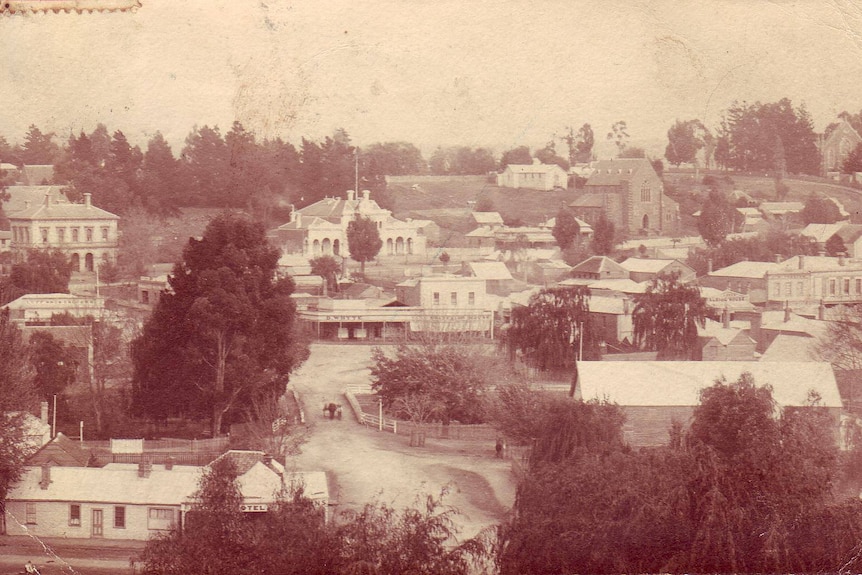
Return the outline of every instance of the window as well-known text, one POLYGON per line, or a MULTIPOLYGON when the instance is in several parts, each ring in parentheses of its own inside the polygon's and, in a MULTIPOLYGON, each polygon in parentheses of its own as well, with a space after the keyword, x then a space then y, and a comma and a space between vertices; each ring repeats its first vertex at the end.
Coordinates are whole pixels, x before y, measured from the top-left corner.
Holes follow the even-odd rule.
POLYGON ((144 304, 149 304, 149 292, 145 290, 141 290, 141 303, 144 304))
POLYGON ((458 305, 458 301, 457 292, 451 292, 450 296, 451 302, 450 302, 452 306, 456 306, 458 305))
POLYGON ((85 233, 86 241, 88 242, 92 242, 93 240, 93 228, 89 227, 88 227, 86 228, 85 229, 85 233))
POLYGON ((70 504, 69 523, 70 526, 81 526, 81 508, 80 504, 70 504))
POLYGON ((49 229, 50 228, 44 227, 40 229, 40 234, 42 243, 48 243, 49 229))
POLYGON ((125 506, 114 506, 114 527, 118 529, 125 529, 126 525, 126 511, 125 506))
POLYGON ((109 237, 109 228, 107 227, 102 227, 101 229, 101 233, 102 241, 103 241, 107 242, 109 237))
POLYGON ((776 282, 774 285, 774 294, 776 297, 781 296, 781 286, 780 282, 776 282))
POLYGON ((74 243, 79 241, 79 229, 77 228, 73 228, 72 231, 72 242, 74 243))
POLYGON ((62 228, 57 228, 57 232, 58 240, 59 243, 64 243, 65 241, 65 228, 60 227, 62 228))
POLYGON ((468 304, 472 306, 475 305, 475 292, 469 292, 468 295, 468 304))
POLYGON ((651 190, 648 182, 644 181, 641 188, 641 202, 647 202, 651 201, 651 190))
POLYGON ((37 524, 36 517, 36 504, 32 502, 28 502, 26 505, 26 525, 33 525, 37 524))
POLYGON ((836 295, 836 280, 834 279, 830 279, 829 284, 829 295, 836 295))
POLYGON ((855 281, 856 292, 854 293, 858 294, 862 293, 862 279, 858 278, 855 281))
POLYGON ((788 281, 789 282, 785 282, 785 291, 787 296, 792 296, 792 283, 788 281))
POLYGON ((804 286, 803 282, 799 281, 798 283, 797 281, 797 296, 802 296, 804 291, 804 286))
POLYGON ((148 529, 153 530, 167 530, 171 528, 174 520, 174 510, 169 508, 148 508, 148 529))
POLYGON ((433 305, 438 306, 440 305, 440 296, 439 292, 433 292, 433 305))
POLYGON ((843 282, 843 294, 845 295, 849 295, 850 293, 850 280, 849 278, 845 278, 843 282))

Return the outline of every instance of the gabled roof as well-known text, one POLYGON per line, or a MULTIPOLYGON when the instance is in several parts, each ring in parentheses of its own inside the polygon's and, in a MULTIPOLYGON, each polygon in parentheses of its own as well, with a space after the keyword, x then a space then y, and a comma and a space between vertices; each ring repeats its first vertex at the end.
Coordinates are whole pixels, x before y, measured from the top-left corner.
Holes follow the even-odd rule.
POLYGON ((686 264, 675 259, 652 259, 629 257, 619 265, 630 272, 643 273, 659 273, 670 265, 675 262, 685 266, 686 264))
POLYGON ((586 186, 619 186, 622 182, 632 180, 637 173, 643 170, 650 170, 655 176, 655 172, 649 160, 643 158, 619 159, 600 161, 596 162, 593 172, 586 182, 586 186))
POLYGON ((856 142, 862 142, 862 138, 858 133, 846 119, 842 118, 835 127, 826 134, 826 138, 824 142, 824 147, 830 144, 832 140, 836 139, 842 135, 848 136, 856 142))
POLYGON ((572 270, 573 273, 589 273, 600 274, 607 271, 611 271, 623 273, 628 273, 628 270, 612 259, 606 256, 593 256, 576 265, 572 270))
POLYGON ((495 237, 495 233, 493 229, 487 226, 481 226, 464 235, 467 237, 490 238, 495 237))
POLYGON ((635 294, 644 293, 650 282, 636 282, 630 279, 599 279, 599 280, 583 278, 570 278, 559 282, 559 286, 576 286, 580 285, 587 286, 592 292, 603 290, 628 294, 635 294))
POLYGON ((81 220, 118 220, 119 216, 92 205, 73 203, 66 201, 64 197, 49 193, 40 203, 8 215, 10 220, 64 220, 68 219, 81 220))
POLYGON ((753 279, 763 279, 768 271, 776 271, 780 264, 773 262, 742 261, 709 273, 708 276, 713 277, 735 277, 753 279))
MULTIPOLYGON (((238 476, 242 476, 258 463, 264 462, 266 454, 262 451, 246 450, 231 450, 221 455, 210 463, 208 467, 211 467, 218 462, 226 460, 232 461, 237 471, 238 476)), ((280 473, 284 473, 284 467, 272 458, 270 458, 270 465, 280 473)))
POLYGON ((503 217, 497 212, 479 212, 475 211, 470 213, 474 221, 479 224, 488 225, 503 225, 503 217))
POLYGON ((807 272, 830 271, 846 271, 862 269, 862 264, 859 260, 826 256, 806 256, 795 256, 791 257, 777 265, 773 273, 794 272, 798 271, 807 272))
POLYGON ((807 237, 814 239, 818 243, 825 243, 846 224, 842 223, 824 224, 817 224, 813 223, 808 225, 800 231, 800 236, 807 237))
POLYGON ((736 381, 743 372, 751 373, 757 386, 772 385, 775 402, 781 407, 807 405, 809 390, 817 391, 821 397, 821 405, 834 408, 842 408, 842 402, 831 366, 824 362, 802 362, 768 363, 749 361, 714 362, 710 361, 679 362, 675 361, 631 362, 596 361, 579 363, 579 377, 578 392, 582 399, 605 399, 623 406, 684 406, 689 407, 698 405, 700 391, 724 376, 728 382, 736 381))
POLYGON ((499 281, 502 280, 512 280, 513 278, 509 270, 503 262, 470 262, 469 265, 470 270, 475 277, 487 280, 499 281))
POLYGON ((5 187, 11 198, 6 202, 2 204, 4 210, 7 215, 22 211, 29 206, 35 206, 44 201, 46 194, 51 194, 54 198, 63 197, 62 192, 63 188, 60 186, 34 186, 15 185, 5 187))
POLYGON ((721 322, 707 320, 703 327, 698 326, 698 336, 709 339, 714 338, 719 341, 722 345, 727 345, 741 335, 751 343, 755 342, 748 336, 743 334, 742 328, 732 327, 725 328, 721 322))
POLYGON ((762 355, 760 359, 761 362, 782 362, 805 361, 818 361, 819 359, 815 350, 818 342, 818 338, 808 337, 801 337, 797 335, 783 333, 779 333, 762 355))
POLYGON ((71 440, 61 432, 58 432, 56 436, 29 457, 26 464, 35 466, 44 463, 52 462, 57 465, 79 467, 87 467, 89 460, 89 453, 80 447, 79 443, 71 440))
POLYGON ((862 236, 862 225, 856 224, 845 224, 835 233, 841 238, 845 245, 854 243, 857 240, 862 236))
POLYGON ((556 170, 567 174, 561 167, 556 164, 550 164, 535 163, 531 164, 511 164, 507 165, 506 169, 514 173, 539 173, 546 174, 556 170))

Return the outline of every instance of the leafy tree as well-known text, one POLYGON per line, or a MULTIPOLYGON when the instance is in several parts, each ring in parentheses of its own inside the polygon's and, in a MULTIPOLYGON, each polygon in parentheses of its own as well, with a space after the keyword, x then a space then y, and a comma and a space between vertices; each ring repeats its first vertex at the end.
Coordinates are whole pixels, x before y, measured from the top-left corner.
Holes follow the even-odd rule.
POLYGON ((696 163, 698 152, 706 146, 706 142, 712 139, 708 129, 698 120, 692 120, 684 121, 676 120, 675 124, 669 129, 667 134, 669 142, 665 151, 665 156, 669 163, 676 166, 685 163, 696 163))
POLYGON ((143 156, 141 168, 141 189, 145 195, 142 199, 142 203, 148 212, 164 216, 169 216, 178 214, 184 184, 182 178, 181 163, 174 157, 171 147, 159 131, 147 143, 147 149, 143 156))
POLYGON ((347 233, 348 248, 352 259, 361 263, 361 272, 364 276, 366 262, 375 258, 382 247, 382 242, 376 222, 366 217, 359 216, 348 224, 347 233))
MULTIPOLYGON (((53 141, 54 133, 43 133, 36 125, 31 124, 24 139, 24 144, 21 151, 20 158, 21 163, 27 165, 46 165, 53 164, 55 159, 59 154, 59 148, 53 141)), ((43 182, 35 182, 40 185, 43 182)))
POLYGON ((213 434, 220 434, 224 418, 250 405, 254 397, 280 395, 290 372, 306 358, 308 352, 294 334, 295 306, 290 297, 294 287, 291 279, 273 280, 279 251, 269 245, 262 225, 223 213, 211 221, 200 240, 190 239, 169 280, 171 291, 163 294, 144 328, 143 334, 132 343, 134 408, 139 412, 156 418, 176 413, 209 414, 213 434))
POLYGON ((572 211, 565 206, 561 206, 556 215, 554 227, 552 233, 558 245, 562 250, 566 249, 579 239, 580 231, 580 227, 572 211))
POLYGON ((711 189, 702 209, 697 224, 700 235, 708 245, 714 246, 724 241, 727 235, 737 230, 744 221, 744 216, 728 202, 726 195, 717 189, 711 189))
POLYGON ((661 159, 657 159, 651 160, 651 164, 654 170, 659 177, 660 178, 663 176, 664 164, 661 159))
POLYGON ((317 275, 323 278, 329 291, 334 292, 338 292, 338 286, 337 275, 340 270, 340 266, 333 256, 323 255, 309 260, 312 275, 317 275))
POLYGON ((825 249, 828 255, 833 257, 848 253, 847 249, 841 236, 837 234, 833 234, 827 241, 825 244, 825 249))
POLYGON ((568 150, 568 159, 570 165, 589 162, 592 158, 592 150, 595 140, 593 131, 589 123, 584 123, 576 134, 572 126, 567 127, 565 134, 562 139, 566 143, 568 150))
POLYGON ((726 112, 715 153, 717 162, 726 167, 743 171, 769 171, 813 174, 817 174, 820 168, 820 156, 817 147, 817 138, 810 115, 804 106, 794 107, 789 99, 785 98, 773 103, 734 103, 726 112))
POLYGON ((56 340, 49 332, 40 330, 33 333, 30 338, 29 347, 29 354, 31 363, 35 372, 34 383, 41 400, 49 401, 54 395, 62 395, 63 391, 74 383, 76 379, 77 363, 72 353, 61 342, 56 340))
POLYGON ((626 121, 616 121, 611 127, 611 131, 607 135, 607 140, 612 142, 617 146, 618 154, 621 154, 626 147, 629 137, 626 121))
POLYGON ((579 350, 583 347, 584 359, 598 359, 598 341, 593 329, 589 312, 589 289, 583 286, 546 288, 531 297, 527 306, 513 308, 511 324, 506 335, 506 341, 511 358, 515 357, 516 352, 522 352, 527 363, 541 370, 573 367, 579 350))
POLYGON ((497 163, 491 151, 486 148, 472 148, 461 146, 459 147, 437 148, 433 153, 428 163, 432 174, 437 175, 485 175, 496 169, 497 163))
POLYGON ((680 283, 678 273, 672 274, 661 274, 651 282, 644 293, 635 295, 635 305, 632 315, 635 344, 649 349, 657 351, 659 360, 690 360, 697 344, 698 326, 704 327, 707 314, 707 306, 698 286, 680 283))
POLYGON ((499 167, 500 171, 504 170, 509 165, 527 165, 532 164, 532 156, 528 146, 520 146, 504 152, 500 160, 499 167))
POLYGON ((483 396, 489 383, 488 374, 492 360, 483 357, 465 345, 424 343, 419 345, 399 345, 393 357, 380 348, 373 349, 372 388, 383 401, 384 407, 397 417, 409 418, 419 399, 429 399, 437 404, 433 411, 427 410, 428 417, 447 425, 454 419, 463 423, 475 423, 483 421, 483 396))
POLYGON ((8 490, 20 477, 24 469, 25 458, 29 455, 25 442, 24 416, 26 412, 36 407, 38 399, 32 384, 33 374, 26 347, 19 330, 10 319, 8 309, 1 309, 0 314, 0 511, 2 511, 8 490))
POLYGON ((862 172, 862 143, 860 143, 850 152, 843 162, 841 167, 841 171, 846 174, 852 174, 858 172, 862 172))
POLYGON ((594 232, 591 245, 594 252, 599 255, 608 255, 613 252, 616 244, 615 231, 615 225, 602 213, 593 227, 594 232))
POLYGON ((367 161, 369 170, 373 173, 384 175, 413 175, 422 174, 426 169, 426 164, 420 150, 414 145, 407 142, 394 142, 376 143, 364 148, 361 152, 362 159, 367 161))
POLYGON ((120 234, 119 239, 118 260, 119 272, 122 277, 136 279, 145 274, 148 266, 159 261, 170 261, 168 260, 160 260, 152 238, 158 234, 159 222, 147 212, 141 209, 133 209, 119 221, 120 234))
POLYGON ((491 198, 487 195, 482 195, 478 200, 474 207, 474 211, 479 212, 489 212, 494 211, 494 204, 491 198))
POLYGON ((838 206, 829 197, 818 197, 813 195, 807 199, 804 207, 800 215, 806 224, 831 224, 843 220, 838 206))
POLYGON ((687 259, 687 263, 700 275, 706 274, 708 269, 708 261, 712 261, 713 269, 719 269, 744 260, 753 261, 774 261, 777 254, 786 259, 797 255, 815 255, 819 252, 816 242, 779 228, 774 228, 754 237, 727 240, 716 246, 706 249, 695 250, 687 259))
POLYGON ((556 143, 554 138, 547 143, 545 147, 536 151, 535 157, 543 164, 550 165, 555 164, 561 167, 563 170, 568 171, 570 166, 567 160, 556 154, 556 143))
POLYGON ((211 128, 206 125, 200 128, 195 128, 187 137, 180 157, 187 180, 188 187, 182 200, 182 206, 216 206, 229 195, 227 187, 229 181, 230 153, 218 127, 211 128))
POLYGON ((67 255, 58 250, 29 250, 26 262, 13 265, 10 278, 12 285, 26 293, 68 293, 68 285, 71 277, 72 267, 67 255))

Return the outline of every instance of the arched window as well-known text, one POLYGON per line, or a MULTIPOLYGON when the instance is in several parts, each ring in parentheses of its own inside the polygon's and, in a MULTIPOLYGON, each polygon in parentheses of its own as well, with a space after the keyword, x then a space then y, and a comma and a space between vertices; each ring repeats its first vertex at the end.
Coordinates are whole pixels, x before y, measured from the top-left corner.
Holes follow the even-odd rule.
POLYGON ((74 252, 71 256, 71 261, 72 271, 76 272, 80 271, 80 258, 79 254, 75 253, 74 252))
POLYGON ((335 255, 340 255, 340 240, 338 239, 334 239, 333 241, 333 245, 332 247, 334 256, 335 255))
POLYGON ((649 229, 649 218, 648 214, 644 214, 644 215, 642 219, 642 229, 647 230, 649 229))
POLYGON ((641 188, 641 201, 646 202, 651 201, 651 190, 648 182, 644 181, 641 188))
POLYGON ((388 255, 393 255, 394 252, 393 241, 390 237, 386 240, 387 252, 388 255))
POLYGON ((404 240, 401 236, 396 239, 395 246, 395 251, 397 255, 400 255, 404 253, 404 240))
POLYGON ((313 244, 312 245, 313 255, 316 257, 320 255, 320 244, 319 240, 314 240, 313 244))
POLYGON ((413 239, 408 237, 407 242, 407 253, 412 255, 413 253, 413 239))
POLYGON ((87 272, 93 272, 94 270, 94 257, 92 253, 87 253, 85 256, 85 267, 87 272))
POLYGON ((322 251, 324 255, 331 255, 331 242, 329 238, 325 238, 322 243, 322 251))

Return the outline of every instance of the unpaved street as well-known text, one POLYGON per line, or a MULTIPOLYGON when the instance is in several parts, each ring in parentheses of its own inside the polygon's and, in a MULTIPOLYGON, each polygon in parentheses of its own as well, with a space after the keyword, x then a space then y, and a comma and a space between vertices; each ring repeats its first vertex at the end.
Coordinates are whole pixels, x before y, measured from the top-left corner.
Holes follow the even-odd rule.
POLYGON ((338 504, 336 509, 360 507, 379 495, 382 501, 400 507, 411 505, 419 494, 438 493, 449 485, 449 493, 443 501, 462 512, 458 520, 464 536, 472 536, 484 527, 500 521, 514 502, 515 484, 508 461, 495 458, 493 444, 448 440, 428 440, 423 448, 410 447, 407 437, 365 428, 357 422, 341 393, 347 385, 368 385, 371 346, 357 345, 312 344, 310 358, 292 378, 292 384, 300 394, 310 429, 308 441, 301 446, 302 454, 290 460, 298 470, 325 470, 330 478, 331 499, 338 504), (343 420, 323 418, 322 405, 331 401, 344 405, 343 420))

